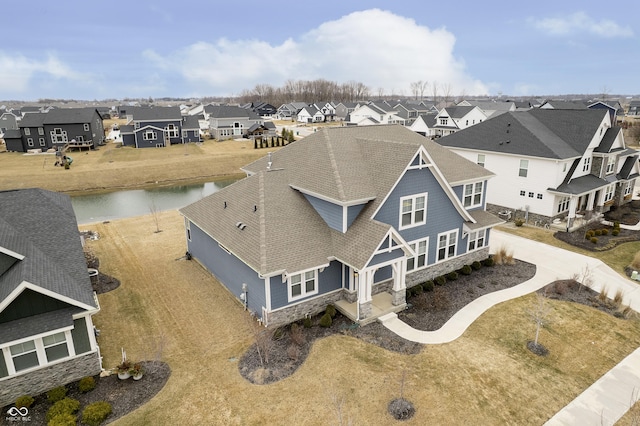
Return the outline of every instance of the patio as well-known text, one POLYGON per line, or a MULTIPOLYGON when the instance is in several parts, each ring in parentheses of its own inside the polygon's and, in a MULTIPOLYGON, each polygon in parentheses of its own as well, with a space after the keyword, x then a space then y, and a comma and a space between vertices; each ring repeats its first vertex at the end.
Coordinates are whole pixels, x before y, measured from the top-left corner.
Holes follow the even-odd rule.
POLYGON ((357 302, 351 303, 343 299, 336 302, 335 305, 338 310, 349 319, 362 325, 366 325, 375 321, 380 317, 389 313, 396 313, 405 309, 406 303, 399 305, 393 305, 392 300, 392 295, 387 292, 382 292, 372 296, 372 315, 366 318, 358 320, 358 315, 357 302))

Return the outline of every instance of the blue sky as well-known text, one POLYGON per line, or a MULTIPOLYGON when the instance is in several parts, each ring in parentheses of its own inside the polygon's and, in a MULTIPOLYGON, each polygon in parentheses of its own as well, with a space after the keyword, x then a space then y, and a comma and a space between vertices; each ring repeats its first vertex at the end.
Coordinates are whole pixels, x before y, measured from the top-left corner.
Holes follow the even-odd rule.
POLYGON ((0 99, 35 100, 42 98, 93 99, 136 97, 168 97, 234 96, 261 83, 280 87, 288 80, 312 80, 322 78, 340 83, 355 81, 365 83, 373 93, 411 95, 411 82, 422 81, 454 95, 556 95, 574 93, 640 94, 640 2, 611 3, 591 1, 501 1, 469 2, 324 0, 319 2, 291 2, 194 0, 166 1, 133 0, 120 2, 31 0, 7 2, 3 7, 3 42, 0 47, 0 99))

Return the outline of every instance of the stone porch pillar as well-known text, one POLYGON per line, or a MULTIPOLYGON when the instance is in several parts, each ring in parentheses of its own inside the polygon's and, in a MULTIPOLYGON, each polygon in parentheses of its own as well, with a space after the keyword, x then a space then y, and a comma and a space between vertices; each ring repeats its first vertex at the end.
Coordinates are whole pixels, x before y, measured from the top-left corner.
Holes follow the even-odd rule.
POLYGON ((359 273, 356 284, 358 289, 358 319, 364 319, 370 317, 372 313, 372 287, 374 272, 375 271, 366 269, 359 273))
POLYGON ((392 304, 395 306, 402 305, 406 303, 406 263, 407 261, 405 256, 398 261, 392 264, 393 276, 392 300, 392 304))

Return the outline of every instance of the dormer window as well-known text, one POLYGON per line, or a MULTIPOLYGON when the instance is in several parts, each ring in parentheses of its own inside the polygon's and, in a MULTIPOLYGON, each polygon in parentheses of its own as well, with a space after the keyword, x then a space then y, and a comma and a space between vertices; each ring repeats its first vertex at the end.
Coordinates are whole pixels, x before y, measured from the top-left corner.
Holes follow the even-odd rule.
POLYGON ((448 118, 440 118, 440 124, 443 125, 448 125, 448 118))
POLYGON ((615 159, 613 158, 608 158, 607 160, 606 173, 607 175, 612 174, 615 170, 615 159))
POLYGON ((464 194, 463 203, 465 208, 469 208, 481 206, 482 200, 483 186, 484 182, 478 182, 464 185, 464 194))
POLYGON ((585 157, 583 161, 583 172, 589 172, 590 170, 591 157, 585 157))

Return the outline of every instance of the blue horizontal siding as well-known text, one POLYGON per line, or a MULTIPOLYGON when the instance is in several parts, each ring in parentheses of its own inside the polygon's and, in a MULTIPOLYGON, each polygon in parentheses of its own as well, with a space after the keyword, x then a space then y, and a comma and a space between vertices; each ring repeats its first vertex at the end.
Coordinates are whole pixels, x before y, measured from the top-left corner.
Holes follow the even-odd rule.
POLYGON ((342 217, 343 207, 332 203, 307 194, 303 194, 305 197, 329 227, 342 233, 342 217))
POLYGON ((191 234, 191 241, 187 240, 188 249, 192 256, 197 259, 228 289, 239 299, 242 292, 242 284, 246 282, 248 290, 247 301, 250 310, 262 317, 262 307, 266 306, 264 279, 260 279, 257 273, 239 259, 220 248, 217 242, 202 231, 192 222, 190 226, 191 234))
MULTIPOLYGON (((342 264, 337 261, 332 261, 323 271, 318 274, 318 294, 300 299, 296 300, 291 304, 306 300, 310 300, 314 298, 333 291, 342 288, 342 264)), ((288 298, 288 288, 286 280, 283 284, 281 276, 277 276, 270 279, 271 301, 271 308, 274 310, 289 305, 288 298)))

